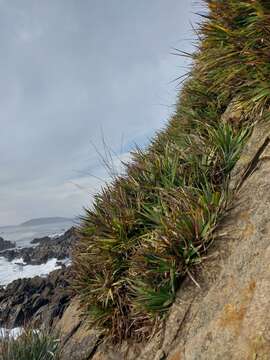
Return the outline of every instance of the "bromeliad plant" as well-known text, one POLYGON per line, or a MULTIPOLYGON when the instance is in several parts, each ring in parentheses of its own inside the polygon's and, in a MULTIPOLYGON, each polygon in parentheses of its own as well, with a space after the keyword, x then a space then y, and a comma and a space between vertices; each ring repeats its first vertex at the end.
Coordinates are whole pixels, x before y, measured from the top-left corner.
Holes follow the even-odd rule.
POLYGON ((60 360, 60 344, 59 340, 55 338, 55 336, 44 330, 39 331, 31 329, 27 329, 22 332, 19 337, 15 338, 8 334, 0 334, 0 360, 60 360))
POLYGON ((244 144, 255 122, 262 118, 268 118, 270 101, 270 35, 270 8, 268 1, 250 0, 243 1, 227 0, 208 0, 209 11, 199 29, 200 41, 197 52, 189 56, 193 59, 193 69, 180 95, 176 111, 167 128, 153 139, 147 151, 136 151, 133 155, 133 161, 127 165, 126 175, 117 178, 97 195, 92 209, 86 210, 80 227, 81 241, 74 255, 75 280, 74 285, 79 295, 84 314, 88 315, 90 324, 96 324, 116 342, 131 337, 141 340, 150 336, 153 327, 174 301, 175 295, 186 275, 191 275, 191 268, 199 263, 213 241, 213 232, 223 215, 231 195, 228 189, 230 174, 241 153, 244 144), (232 109, 229 117, 222 116, 228 107, 232 109))

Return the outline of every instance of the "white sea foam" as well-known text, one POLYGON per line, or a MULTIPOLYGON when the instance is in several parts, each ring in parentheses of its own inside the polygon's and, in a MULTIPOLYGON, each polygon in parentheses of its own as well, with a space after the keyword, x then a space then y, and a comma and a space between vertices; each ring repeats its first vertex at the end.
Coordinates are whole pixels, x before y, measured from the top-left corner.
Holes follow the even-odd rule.
MULTIPOLYGON (((0 327, 0 339, 3 338, 16 339, 23 334, 25 330, 24 329, 23 327, 17 327, 10 329, 2 327, 0 327)), ((38 329, 34 329, 30 331, 34 332, 32 333, 39 334, 40 332, 40 330, 38 329)))
POLYGON ((26 264, 23 260, 23 258, 16 258, 14 259, 10 262, 16 265, 26 265, 26 264))
MULTIPOLYGON (((22 259, 15 259, 10 262, 6 259, 4 257, 0 257, 0 285, 6 285, 11 282, 17 279, 22 278, 27 278, 37 276, 45 276, 49 274, 53 270, 61 268, 61 265, 58 260, 54 258, 47 261, 46 263, 38 265, 25 265, 22 259)), ((70 263, 69 259, 66 259, 60 262, 68 266, 70 263)))
POLYGON ((2 328, 0 326, 0 338, 11 338, 15 339, 20 336, 23 332, 23 328, 21 327, 17 327, 12 329, 2 328))
MULTIPOLYGON (((62 223, 56 224, 49 224, 37 226, 14 226, 1 228, 1 236, 5 239, 15 241, 18 248, 30 247, 37 246, 37 244, 34 245, 30 242, 35 238, 40 238, 44 236, 56 237, 61 235, 73 225, 73 222, 62 223)), ((36 265, 28 265, 23 262, 23 259, 18 258, 9 262, 0 254, 0 285, 5 285, 19 278, 29 277, 33 277, 37 275, 45 276, 50 272, 61 267, 56 259, 50 259, 46 264, 36 265)), ((70 259, 66 259, 62 261, 66 266, 70 265, 70 259)))
POLYGON ((48 236, 53 239, 61 236, 65 234, 65 231, 58 233, 54 233, 50 235, 48 236))

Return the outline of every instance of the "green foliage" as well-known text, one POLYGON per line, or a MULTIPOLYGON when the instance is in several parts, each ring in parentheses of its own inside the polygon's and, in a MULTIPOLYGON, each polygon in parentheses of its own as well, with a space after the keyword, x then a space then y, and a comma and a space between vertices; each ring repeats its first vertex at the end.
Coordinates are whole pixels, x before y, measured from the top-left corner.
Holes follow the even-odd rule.
POLYGON ((15 339, 7 335, 0 339, 0 360, 59 360, 60 348, 59 341, 57 340, 50 334, 45 331, 38 331, 27 329, 19 337, 15 339))
POLYGON ((166 129, 158 134, 145 152, 138 150, 133 154, 133 161, 127 166, 126 175, 118 178, 97 195, 92 209, 87 209, 80 226, 81 241, 74 255, 75 278, 74 286, 80 297, 82 307, 91 324, 96 324, 116 342, 131 337, 141 340, 151 335, 153 327, 171 305, 184 278, 199 263, 213 241, 213 232, 223 215, 231 196, 228 189, 230 174, 241 153, 244 144, 255 122, 269 116, 270 94, 269 78, 270 74, 270 9, 267 1, 251 0, 242 1, 228 0, 208 0, 209 11, 198 30, 200 41, 197 52, 191 55, 194 65, 190 75, 180 95, 176 111, 166 129), (234 112, 238 114, 226 120, 222 116, 229 105, 233 105, 234 112))

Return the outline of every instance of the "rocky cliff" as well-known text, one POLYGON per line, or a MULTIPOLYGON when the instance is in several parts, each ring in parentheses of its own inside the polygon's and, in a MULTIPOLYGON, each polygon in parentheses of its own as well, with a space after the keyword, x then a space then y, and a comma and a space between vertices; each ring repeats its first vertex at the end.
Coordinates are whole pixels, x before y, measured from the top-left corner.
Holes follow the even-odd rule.
MULTIPOLYGON (((206 0, 209 12, 203 15, 205 21, 199 26, 199 50, 191 55, 194 65, 188 80, 182 89, 175 113, 164 130, 158 134, 146 151, 137 151, 123 176, 117 178, 96 197, 93 206, 85 211, 78 233, 80 238, 75 248, 70 276, 75 291, 58 311, 52 325, 60 332, 62 343, 62 360, 198 360, 233 359, 241 360, 270 359, 270 297, 269 246, 270 230, 268 205, 270 200, 270 138, 269 111, 270 107, 269 68, 270 7, 266 0, 206 0)), ((50 295, 46 299, 46 306, 51 309, 50 295)), ((5 299, 8 308, 14 306, 5 299)), ((31 301, 30 308, 36 304, 31 301)))
MULTIPOLYGON (((101 340, 96 330, 88 330, 83 320, 78 317, 77 302, 75 298, 65 312, 59 325, 65 338, 64 359, 83 360, 83 359, 106 360, 138 359, 143 360, 206 360, 210 359, 237 360, 270 359, 270 269, 269 265, 270 247, 270 226, 269 215, 270 193, 270 145, 256 162, 253 173, 243 182, 220 226, 216 231, 214 244, 204 263, 197 269, 196 276, 197 287, 191 279, 187 278, 178 293, 177 298, 161 328, 148 343, 134 345, 126 342, 117 348, 104 344, 99 345, 101 340)), ((243 175, 252 162, 270 132, 269 123, 256 126, 233 173, 231 187, 242 181, 243 175)))

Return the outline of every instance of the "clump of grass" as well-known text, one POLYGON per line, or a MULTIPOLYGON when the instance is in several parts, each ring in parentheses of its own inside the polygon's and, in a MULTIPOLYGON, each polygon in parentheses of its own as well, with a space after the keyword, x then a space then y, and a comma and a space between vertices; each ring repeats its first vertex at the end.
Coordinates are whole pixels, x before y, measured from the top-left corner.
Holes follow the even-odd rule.
POLYGON ((131 337, 141 340, 150 336, 154 326, 170 307, 185 276, 191 276, 192 267, 197 265, 213 241, 213 232, 223 216, 231 195, 228 189, 230 174, 241 153, 244 144, 255 122, 262 118, 268 119, 270 100, 270 64, 270 9, 266 1, 252 0, 241 1, 229 0, 211 0, 207 2, 209 10, 198 30, 200 39, 197 52, 189 56, 193 59, 193 69, 180 95, 176 111, 166 129, 158 134, 152 141, 147 151, 136 151, 133 155, 133 161, 126 166, 126 175, 117 178, 97 195, 92 209, 87 209, 80 227, 81 241, 74 255, 75 280, 74 286, 80 297, 83 312, 88 315, 89 322, 98 326, 116 342, 131 337), (231 103, 240 115, 223 121, 222 115, 231 103))
POLYGON ((3 336, 0 340, 0 360, 60 360, 60 345, 59 340, 55 338, 52 334, 44 330, 40 331, 30 329, 26 329, 19 337, 15 338, 12 337, 7 334, 3 334, 3 336))

